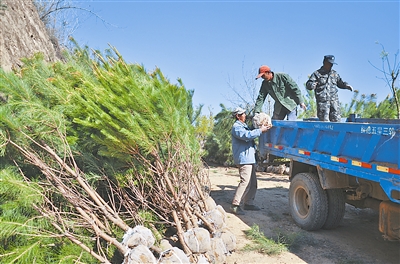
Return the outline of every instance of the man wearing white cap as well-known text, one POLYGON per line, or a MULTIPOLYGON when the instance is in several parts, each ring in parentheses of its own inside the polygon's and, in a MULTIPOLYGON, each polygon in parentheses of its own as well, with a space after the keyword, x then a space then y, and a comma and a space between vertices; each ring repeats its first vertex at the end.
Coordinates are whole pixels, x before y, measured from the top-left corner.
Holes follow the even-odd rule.
POLYGON ((263 125, 259 128, 251 130, 245 122, 246 118, 246 114, 244 109, 237 107, 232 113, 236 120, 231 129, 233 158, 235 163, 239 168, 240 181, 234 196, 231 207, 232 213, 239 215, 244 214, 240 206, 243 201, 245 210, 259 210, 261 209, 254 204, 254 200, 257 189, 256 166, 255 168, 256 161, 255 154, 256 152, 254 139, 258 137, 272 127, 271 124, 263 125))
POLYGON ((259 73, 255 79, 262 78, 263 80, 258 96, 256 100, 255 109, 254 113, 260 113, 265 100, 268 94, 275 100, 274 109, 272 119, 279 120, 283 120, 287 117, 288 120, 296 120, 297 116, 297 105, 299 105, 305 110, 307 110, 302 98, 301 91, 298 86, 295 82, 288 74, 284 73, 276 73, 272 71, 269 66, 264 65, 259 68, 259 73))

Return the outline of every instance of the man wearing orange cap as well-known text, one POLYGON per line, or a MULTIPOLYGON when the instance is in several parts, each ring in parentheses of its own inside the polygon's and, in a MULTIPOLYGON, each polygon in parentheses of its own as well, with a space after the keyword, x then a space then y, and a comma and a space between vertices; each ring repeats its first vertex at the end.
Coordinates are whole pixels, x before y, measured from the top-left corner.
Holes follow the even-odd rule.
POLYGON ((300 105, 305 111, 306 109, 299 87, 289 75, 285 73, 278 73, 272 72, 269 66, 264 65, 259 68, 259 73, 256 78, 257 79, 261 77, 263 80, 256 102, 255 107, 255 113, 260 113, 266 97, 269 93, 275 102, 273 114, 272 119, 279 120, 283 120, 287 117, 288 120, 296 120, 297 116, 297 105, 300 105))

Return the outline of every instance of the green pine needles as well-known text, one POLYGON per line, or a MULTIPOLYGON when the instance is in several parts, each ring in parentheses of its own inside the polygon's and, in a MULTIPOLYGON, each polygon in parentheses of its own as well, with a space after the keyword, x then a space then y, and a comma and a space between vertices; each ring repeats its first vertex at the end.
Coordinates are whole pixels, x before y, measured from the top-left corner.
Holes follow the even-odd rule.
POLYGON ((67 239, 63 239, 61 235, 54 229, 49 221, 35 210, 33 206, 40 206, 44 204, 43 190, 37 183, 33 182, 27 183, 20 174, 13 168, 10 167, 0 170, 0 263, 71 263, 75 261, 83 263, 89 263, 91 259, 89 254, 84 253, 80 256, 75 253, 80 252, 80 248, 67 239), (61 254, 64 259, 60 259, 61 254))

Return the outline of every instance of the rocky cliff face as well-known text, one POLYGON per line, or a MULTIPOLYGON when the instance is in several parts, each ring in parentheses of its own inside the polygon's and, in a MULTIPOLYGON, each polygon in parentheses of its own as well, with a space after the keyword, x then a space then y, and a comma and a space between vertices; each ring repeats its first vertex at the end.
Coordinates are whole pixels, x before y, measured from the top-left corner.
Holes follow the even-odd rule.
POLYGON ((32 0, 2 0, 1 3, 6 6, 5 10, 0 12, 0 67, 9 72, 14 67, 18 67, 22 65, 20 58, 32 56, 35 52, 41 52, 44 54, 46 61, 57 61, 56 52, 44 25, 40 19, 32 0))

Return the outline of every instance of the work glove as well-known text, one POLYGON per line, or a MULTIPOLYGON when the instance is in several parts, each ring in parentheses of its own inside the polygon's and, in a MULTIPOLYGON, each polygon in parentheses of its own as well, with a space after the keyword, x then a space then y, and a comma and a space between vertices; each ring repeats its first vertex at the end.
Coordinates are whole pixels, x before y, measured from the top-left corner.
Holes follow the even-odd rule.
POLYGON ((313 82, 315 83, 312 83, 311 87, 313 90, 316 89, 318 83, 317 82, 313 82))
POLYGON ((351 91, 353 91, 353 87, 350 85, 346 85, 346 88, 351 91))

